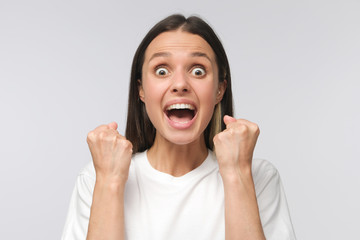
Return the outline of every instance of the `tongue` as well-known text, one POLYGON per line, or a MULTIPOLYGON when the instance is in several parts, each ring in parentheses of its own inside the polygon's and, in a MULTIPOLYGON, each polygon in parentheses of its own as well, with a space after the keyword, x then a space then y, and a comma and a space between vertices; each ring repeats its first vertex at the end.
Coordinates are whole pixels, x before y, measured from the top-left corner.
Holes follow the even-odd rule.
POLYGON ((190 121, 193 117, 193 111, 191 110, 181 109, 183 110, 178 109, 174 109, 174 110, 169 111, 168 115, 169 119, 175 122, 186 122, 190 121))

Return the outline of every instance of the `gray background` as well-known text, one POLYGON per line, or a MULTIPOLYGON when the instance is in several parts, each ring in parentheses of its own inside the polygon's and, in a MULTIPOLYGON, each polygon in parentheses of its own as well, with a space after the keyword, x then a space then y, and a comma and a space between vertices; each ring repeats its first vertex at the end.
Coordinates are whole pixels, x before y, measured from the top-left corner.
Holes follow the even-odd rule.
POLYGON ((254 1, 130 1, 8 1, 0 0, 0 158, 0 233, 1 239, 60 239, 71 194, 78 171, 91 159, 86 142, 87 133, 100 124, 117 121, 123 134, 125 126, 128 84, 131 60, 138 44, 152 25, 171 13, 198 14, 210 23, 223 41, 232 68, 236 117, 248 119, 259 124, 261 131, 255 155, 272 161, 280 172, 286 192, 294 226, 299 239, 353 239, 358 236, 360 201, 359 153, 360 117, 359 109, 360 71, 360 0, 254 1))

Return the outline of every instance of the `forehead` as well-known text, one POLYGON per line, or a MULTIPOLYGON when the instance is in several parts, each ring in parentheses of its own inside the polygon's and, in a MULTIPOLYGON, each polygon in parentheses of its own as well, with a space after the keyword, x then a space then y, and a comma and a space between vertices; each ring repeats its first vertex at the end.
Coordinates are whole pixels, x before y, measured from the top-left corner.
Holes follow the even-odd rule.
POLYGON ((155 53, 155 55, 159 53, 166 52, 175 53, 186 53, 190 54, 195 52, 200 53, 206 54, 211 60, 215 61, 215 56, 214 52, 211 47, 203 38, 198 35, 182 31, 181 29, 176 31, 170 31, 159 34, 149 45, 146 50, 145 55, 145 61, 148 61, 155 53))

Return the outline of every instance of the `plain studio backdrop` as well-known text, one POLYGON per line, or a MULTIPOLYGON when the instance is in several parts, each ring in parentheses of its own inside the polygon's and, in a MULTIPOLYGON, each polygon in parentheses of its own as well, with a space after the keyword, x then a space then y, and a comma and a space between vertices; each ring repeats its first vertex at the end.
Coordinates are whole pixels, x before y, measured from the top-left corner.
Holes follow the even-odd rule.
POLYGON ((232 72, 234 100, 236 117, 250 120, 259 124, 261 132, 254 157, 264 158, 272 162, 279 170, 287 196, 293 223, 298 239, 354 239, 358 237, 360 192, 359 110, 360 66, 360 0, 331 1, 325 0, 288 1, 282 0, 246 1, 158 1, 32 1, 0 0, 0 159, 0 239, 60 239, 72 192, 78 172, 91 158, 86 142, 86 134, 100 124, 118 121, 120 133, 124 133, 127 109, 128 85, 132 58, 138 45, 147 32, 156 22, 173 13, 196 14, 204 18, 215 30, 221 39, 227 52, 232 72))

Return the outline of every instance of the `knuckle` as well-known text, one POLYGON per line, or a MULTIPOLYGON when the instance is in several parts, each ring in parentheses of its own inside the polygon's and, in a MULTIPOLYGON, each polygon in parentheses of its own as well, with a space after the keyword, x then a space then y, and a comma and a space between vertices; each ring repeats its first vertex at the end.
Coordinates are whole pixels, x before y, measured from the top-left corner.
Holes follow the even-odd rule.
POLYGON ((132 143, 130 141, 126 140, 127 144, 127 147, 130 149, 134 148, 133 147, 132 143))
POLYGON ((94 131, 90 131, 87 135, 87 139, 88 143, 89 141, 93 141, 95 137, 95 135, 94 131))
POLYGON ((230 128, 228 132, 228 134, 233 135, 236 133, 237 129, 235 128, 230 128))
POLYGON ((219 134, 221 133, 218 134, 213 137, 213 141, 215 145, 218 143, 219 139, 219 134))
POLYGON ((132 154, 133 150, 133 146, 131 142, 127 140, 124 140, 124 144, 125 150, 132 154))
POLYGON ((224 137, 227 133, 226 132, 223 132, 219 133, 217 136, 216 134, 216 138, 217 142, 219 142, 223 141, 224 137))
POLYGON ((260 133, 260 129, 258 125, 258 124, 250 122, 249 125, 249 130, 253 133, 258 134, 260 133))
POLYGON ((260 134, 260 129, 258 125, 256 124, 254 124, 254 131, 256 134, 260 134))
POLYGON ((101 140, 104 140, 106 137, 106 132, 102 131, 101 131, 97 134, 97 138, 101 140))
POLYGON ((93 132, 91 130, 87 135, 87 139, 88 139, 92 138, 93 134, 93 132))
POLYGON ((114 142, 117 140, 117 136, 113 134, 109 134, 111 135, 108 135, 107 139, 109 140, 107 141, 114 142))
POLYGON ((221 133, 216 134, 213 138, 213 142, 214 141, 218 139, 218 135, 221 133))
POLYGON ((119 144, 125 149, 129 149, 131 148, 132 150, 132 146, 131 142, 126 139, 120 138, 122 139, 118 138, 119 144))
POLYGON ((258 128, 258 125, 256 123, 250 122, 249 121, 249 126, 254 129, 258 128))
POLYGON ((240 124, 237 128, 237 133, 242 134, 246 134, 250 131, 249 130, 248 126, 244 124, 240 124))

